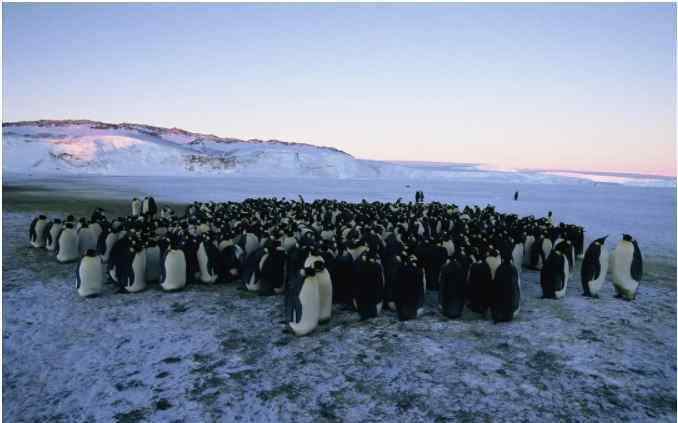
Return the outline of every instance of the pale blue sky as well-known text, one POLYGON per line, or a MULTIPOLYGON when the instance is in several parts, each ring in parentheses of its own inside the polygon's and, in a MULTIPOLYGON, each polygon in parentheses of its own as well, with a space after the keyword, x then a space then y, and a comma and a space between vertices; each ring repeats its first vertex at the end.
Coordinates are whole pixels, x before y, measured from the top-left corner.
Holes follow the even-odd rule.
POLYGON ((361 158, 491 163, 506 166, 675 174, 676 98, 676 5, 492 5, 488 4, 424 5, 139 5, 97 5, 3 4, 3 121, 49 118, 83 118, 113 122, 138 122, 242 138, 272 138, 334 146, 361 158))

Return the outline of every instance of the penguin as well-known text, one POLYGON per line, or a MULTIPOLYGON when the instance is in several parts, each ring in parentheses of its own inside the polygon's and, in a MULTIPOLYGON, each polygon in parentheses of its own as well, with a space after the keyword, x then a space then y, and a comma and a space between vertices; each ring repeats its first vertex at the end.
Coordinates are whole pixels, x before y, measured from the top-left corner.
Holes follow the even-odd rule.
POLYGON ((178 247, 176 239, 172 238, 169 238, 169 246, 162 258, 161 275, 160 281, 162 289, 166 291, 174 291, 183 289, 186 284, 186 268, 187 268, 185 255, 183 250, 178 247))
POLYGON ((384 277, 382 265, 376 253, 372 251, 366 251, 356 260, 355 267, 355 279, 352 288, 353 303, 360 315, 361 320, 377 317, 381 311, 383 299, 384 277))
POLYGON ((285 298, 286 321, 289 327, 295 335, 300 336, 307 335, 318 327, 320 316, 320 296, 317 281, 315 277, 315 271, 312 267, 299 270, 291 279, 290 285, 285 298))
POLYGON ((46 229, 49 223, 45 215, 40 215, 31 222, 29 230, 29 240, 31 245, 35 248, 44 248, 46 243, 46 229))
POLYGON ((102 261, 96 254, 96 250, 88 249, 80 260, 76 269, 76 288, 80 297, 91 297, 99 295, 103 290, 103 281, 104 269, 102 261))
POLYGON ((199 243, 197 236, 190 235, 185 238, 182 248, 186 263, 186 282, 192 282, 200 278, 200 269, 197 254, 199 243))
POLYGON ((55 249, 57 261, 61 263, 65 263, 75 261, 80 258, 80 253, 78 247, 78 236, 74 228, 74 224, 71 222, 67 222, 62 230, 58 234, 56 242, 56 249, 55 249))
POLYGON ((104 263, 108 263, 110 257, 111 251, 118 240, 120 235, 120 228, 113 228, 108 232, 104 231, 100 236, 98 242, 98 250, 101 255, 102 259, 104 263))
POLYGON ((623 234, 623 238, 618 244, 613 253, 611 262, 613 283, 616 293, 616 297, 628 300, 633 300, 636 298, 637 290, 643 274, 643 264, 641 252, 637 242, 631 235, 623 234))
POLYGON ((57 246, 56 241, 58 236, 60 232, 63 228, 63 222, 59 219, 55 219, 49 223, 46 229, 45 247, 49 251, 55 251, 57 246))
POLYGON ((127 257, 128 262, 118 269, 118 282, 123 285, 126 292, 135 293, 142 291, 146 288, 146 282, 145 278, 146 272, 146 260, 145 243, 141 240, 133 240, 131 244, 130 253, 127 257))
POLYGON ((495 278, 496 271, 502 262, 500 251, 492 248, 491 245, 487 254, 488 254, 485 260, 490 268, 491 276, 492 280, 496 279, 495 278))
POLYGON ((134 216, 140 216, 142 212, 142 205, 140 201, 135 197, 132 201, 131 206, 131 215, 134 216))
POLYGON ((159 243, 153 239, 149 239, 146 243, 145 247, 146 261, 145 278, 146 282, 159 282, 161 277, 161 266, 162 252, 159 243))
POLYGON ((154 217, 157 212, 157 206, 155 201, 153 197, 149 196, 146 196, 143 201, 142 206, 142 215, 154 217))
POLYGON ((604 244, 607 236, 597 239, 590 244, 586 251, 581 267, 581 279, 584 296, 598 297, 598 293, 601 289, 605 281, 607 273, 609 261, 609 254, 604 244))
POLYGON ((540 275, 540 282, 543 294, 542 298, 558 299, 564 297, 566 292, 569 275, 569 263, 563 251, 566 243, 560 243, 552 252, 548 257, 544 263, 540 275))
POLYGON ((413 254, 409 255, 404 254, 396 258, 400 265, 394 278, 395 282, 393 288, 393 299, 399 320, 403 321, 415 319, 422 314, 425 294, 424 270, 419 266, 417 257, 413 254))
POLYGON ((203 233, 197 252, 197 257, 199 265, 200 277, 201 282, 209 284, 212 284, 216 282, 218 278, 217 265, 219 253, 218 248, 212 243, 212 239, 207 233, 203 233))
POLYGON ((77 232, 78 238, 78 252, 79 250, 83 256, 87 249, 97 250, 98 238, 92 229, 89 225, 87 221, 83 220, 80 228, 77 232))
POLYGON ((518 314, 520 309, 521 291, 519 275, 517 269, 511 261, 507 260, 501 263, 498 267, 495 274, 493 288, 493 300, 491 306, 491 312, 493 320, 495 323, 512 321, 518 314))
POLYGON ((242 283, 247 290, 257 292, 261 289, 260 276, 260 265, 262 260, 266 254, 266 250, 264 248, 260 248, 247 255, 246 257, 241 276, 242 283))
POLYGON ((336 258, 335 263, 335 276, 333 279, 333 303, 336 304, 348 305, 352 304, 352 286, 355 275, 355 267, 353 257, 349 252, 346 252, 336 258))
POLYGON ((259 265, 260 277, 260 286, 259 295, 268 295, 281 294, 285 290, 286 268, 286 254, 284 249, 278 240, 273 241, 269 240, 265 248, 265 254, 260 261, 259 265))
POLYGON ((523 264, 523 260, 525 248, 523 242, 520 240, 515 240, 512 249, 511 255, 513 264, 517 271, 520 277, 523 264))
POLYGON ((449 257, 441 269, 440 274, 439 289, 439 304, 442 314, 447 317, 453 319, 461 317, 464 308, 466 285, 466 270, 464 264, 459 260, 453 257, 449 257))
POLYGON ((477 260, 471 264, 469 270, 467 287, 468 297, 468 305, 469 309, 476 313, 483 314, 487 311, 491 304, 493 288, 492 274, 490 266, 486 261, 477 260))
POLYGON ((111 247, 107 262, 107 271, 110 280, 118 285, 121 291, 125 283, 120 282, 118 275, 119 272, 123 271, 129 261, 129 250, 131 248, 131 240, 129 236, 126 235, 119 238, 113 246, 111 247))
MULTIPOLYGON (((528 235, 525 237, 523 258, 522 262, 524 267, 532 267, 531 255, 532 251, 533 244, 535 243, 535 237, 532 235, 528 235)), ((514 263, 518 263, 515 260, 514 263)))
POLYGON ((328 323, 331 318, 332 312, 332 284, 331 277, 324 260, 318 253, 314 251, 310 254, 305 263, 305 268, 313 268, 315 280, 318 286, 319 302, 319 323, 322 324, 328 323))

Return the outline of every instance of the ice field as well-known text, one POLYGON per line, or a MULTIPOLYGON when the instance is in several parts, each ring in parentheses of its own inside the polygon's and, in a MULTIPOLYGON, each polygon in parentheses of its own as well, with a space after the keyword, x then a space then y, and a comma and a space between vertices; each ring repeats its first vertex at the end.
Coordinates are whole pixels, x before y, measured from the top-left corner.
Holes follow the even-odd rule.
POLYGON ((517 421, 676 421, 676 190, 665 182, 617 184, 555 175, 484 171, 454 167, 455 177, 342 179, 324 178, 201 177, 29 176, 5 173, 3 201, 3 404, 5 421, 295 421, 517 421), (39 211, 55 217, 70 213, 82 216, 101 204, 111 217, 126 211, 130 197, 152 194, 161 206, 169 203, 183 213, 183 204, 195 200, 237 200, 258 196, 329 198, 351 201, 413 199, 415 190, 424 190, 426 201, 452 202, 460 206, 494 204, 498 211, 543 216, 551 209, 556 220, 585 226, 586 241, 609 234, 608 250, 627 232, 637 238, 645 260, 645 274, 635 302, 615 300, 609 276, 599 300, 583 297, 577 266, 564 300, 541 300, 537 272, 523 270, 521 313, 515 322, 497 325, 466 310, 461 320, 446 320, 436 310, 436 296, 429 293, 424 317, 401 324, 393 312, 361 323, 356 314, 335 307, 333 320, 308 337, 296 338, 283 332, 281 297, 256 297, 228 285, 191 285, 183 292, 167 294, 154 285, 141 294, 113 295, 111 286, 101 298, 81 299, 74 289, 74 264, 60 265, 47 252, 28 248, 27 235, 30 221, 39 211), (520 190, 520 201, 513 201, 514 190, 520 190))

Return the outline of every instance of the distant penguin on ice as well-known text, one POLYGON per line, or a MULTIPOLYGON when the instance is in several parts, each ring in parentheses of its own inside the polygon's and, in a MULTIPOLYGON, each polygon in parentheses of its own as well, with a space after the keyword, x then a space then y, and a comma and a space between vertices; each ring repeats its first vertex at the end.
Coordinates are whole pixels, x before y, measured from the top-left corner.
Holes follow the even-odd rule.
POLYGON ((629 234, 623 234, 623 238, 616 247, 613 253, 611 262, 613 283, 617 296, 627 300, 631 300, 635 299, 638 287, 643 275, 643 264, 642 255, 637 242, 629 234))
POLYGON ((601 289, 605 281, 607 273, 609 261, 609 255, 605 245, 606 235, 605 237, 597 239, 590 244, 586 251, 581 267, 581 279, 584 295, 589 296, 598 297, 598 293, 601 289))
POLYGON ((103 290, 104 269, 103 264, 99 256, 97 256, 95 250, 90 249, 86 251, 84 256, 81 258, 76 270, 76 288, 80 297, 89 297, 99 295, 103 290))

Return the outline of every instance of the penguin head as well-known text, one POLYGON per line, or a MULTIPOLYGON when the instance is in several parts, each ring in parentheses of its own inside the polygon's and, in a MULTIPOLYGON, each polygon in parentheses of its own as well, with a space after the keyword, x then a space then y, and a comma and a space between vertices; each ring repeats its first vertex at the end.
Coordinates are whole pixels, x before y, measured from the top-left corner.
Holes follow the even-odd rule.
POLYGON ((42 214, 38 216, 38 219, 41 220, 45 220, 47 217, 48 216, 42 214))
POLYGON ((606 238, 610 235, 607 235, 603 237, 595 240, 594 242, 599 245, 604 245, 606 238))
POLYGON ((96 251, 92 249, 88 249, 85 251, 85 255, 88 257, 96 257, 96 251))
POLYGON ((622 234, 623 236, 623 240, 626 241, 631 242, 633 241, 633 237, 631 235, 627 234, 622 234))
POLYGON ((61 219, 56 218, 55 220, 54 218, 54 223, 57 224, 58 224, 62 223, 61 219))
POLYGON ((65 225, 65 227, 69 229, 73 229, 74 227, 73 223, 71 222, 66 222, 65 225))

